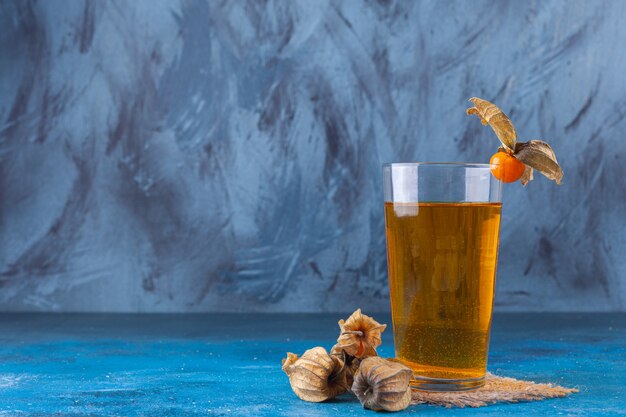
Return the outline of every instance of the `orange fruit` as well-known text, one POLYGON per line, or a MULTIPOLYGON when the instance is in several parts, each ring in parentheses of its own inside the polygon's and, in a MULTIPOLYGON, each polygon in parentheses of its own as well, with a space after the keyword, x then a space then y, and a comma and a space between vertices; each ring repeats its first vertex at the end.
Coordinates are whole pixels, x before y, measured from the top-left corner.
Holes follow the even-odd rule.
POLYGON ((525 164, 506 152, 500 152, 494 154, 490 159, 491 173, 498 179, 506 183, 514 182, 520 179, 525 170, 525 164))

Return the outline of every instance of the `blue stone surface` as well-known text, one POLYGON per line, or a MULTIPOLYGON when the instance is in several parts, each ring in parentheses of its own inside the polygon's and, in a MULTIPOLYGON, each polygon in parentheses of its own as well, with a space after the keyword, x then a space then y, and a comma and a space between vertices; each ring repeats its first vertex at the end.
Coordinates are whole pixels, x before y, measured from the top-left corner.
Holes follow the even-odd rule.
POLYGON ((626 309, 626 244, 623 227, 626 216, 626 108, 625 1, 373 1, 295 0, 259 1, 139 0, 129 1, 0 1, 0 310, 125 312, 280 311, 341 311, 366 305, 377 310, 389 309, 383 221, 381 163, 393 161, 487 162, 499 145, 491 130, 465 115, 469 97, 476 96, 497 102, 515 123, 521 140, 545 139, 554 147, 566 175, 560 188, 540 176, 524 190, 518 183, 505 188, 496 309, 503 310, 574 311, 618 311, 626 309))
MULTIPOLYGON (((71 315, 2 314, 0 320, 0 416, 60 416, 73 417, 96 416, 335 416, 339 415, 374 416, 374 412, 362 409, 356 398, 346 395, 333 402, 317 404, 303 402, 294 395, 279 365, 287 350, 299 353, 318 344, 329 348, 334 344, 338 330, 336 314, 244 315, 71 315)), ((552 314, 510 313, 495 315, 489 361, 489 370, 499 375, 580 388, 580 392, 567 398, 515 404, 503 404, 475 409, 446 409, 427 405, 414 406, 397 415, 457 416, 479 415, 484 417, 512 415, 537 416, 555 415, 588 417, 625 415, 626 406, 626 314, 552 314)), ((382 356, 393 356, 392 332, 386 331, 379 352, 382 356)), ((389 322, 389 316, 375 314, 380 321, 389 322)))

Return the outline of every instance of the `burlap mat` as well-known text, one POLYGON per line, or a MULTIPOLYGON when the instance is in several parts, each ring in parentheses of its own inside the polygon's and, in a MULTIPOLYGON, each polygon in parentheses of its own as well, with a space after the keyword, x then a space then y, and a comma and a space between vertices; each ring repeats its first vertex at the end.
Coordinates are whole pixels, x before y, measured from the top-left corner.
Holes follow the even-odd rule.
POLYGON ((551 384, 543 384, 519 380, 512 378, 502 377, 487 373, 484 387, 471 391, 451 393, 438 393, 413 390, 411 405, 422 404, 430 404, 442 406, 449 408, 454 407, 480 407, 501 402, 512 403, 526 401, 536 401, 551 398, 564 397, 572 393, 578 392, 578 389, 566 388, 551 384))

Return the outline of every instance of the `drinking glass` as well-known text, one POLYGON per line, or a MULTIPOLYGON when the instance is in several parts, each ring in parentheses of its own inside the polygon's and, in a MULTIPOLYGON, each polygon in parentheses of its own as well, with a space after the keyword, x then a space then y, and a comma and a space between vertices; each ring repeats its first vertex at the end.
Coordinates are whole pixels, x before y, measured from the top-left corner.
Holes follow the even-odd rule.
POLYGON ((392 318, 396 359, 410 367, 414 375, 411 383, 414 388, 429 391, 460 391, 474 389, 484 385, 493 305, 501 212, 502 183, 491 175, 489 164, 443 163, 392 163, 383 165, 386 234, 392 318))

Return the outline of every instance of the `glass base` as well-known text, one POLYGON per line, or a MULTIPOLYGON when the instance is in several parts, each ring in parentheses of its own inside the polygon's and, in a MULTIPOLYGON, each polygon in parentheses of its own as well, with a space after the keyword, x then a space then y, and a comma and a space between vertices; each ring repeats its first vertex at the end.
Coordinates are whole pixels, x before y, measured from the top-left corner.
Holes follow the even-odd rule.
POLYGON ((484 386, 485 382, 485 377, 466 379, 444 379, 423 377, 414 375, 412 380, 410 382, 411 388, 422 391, 439 392, 454 392, 474 390, 484 386))

